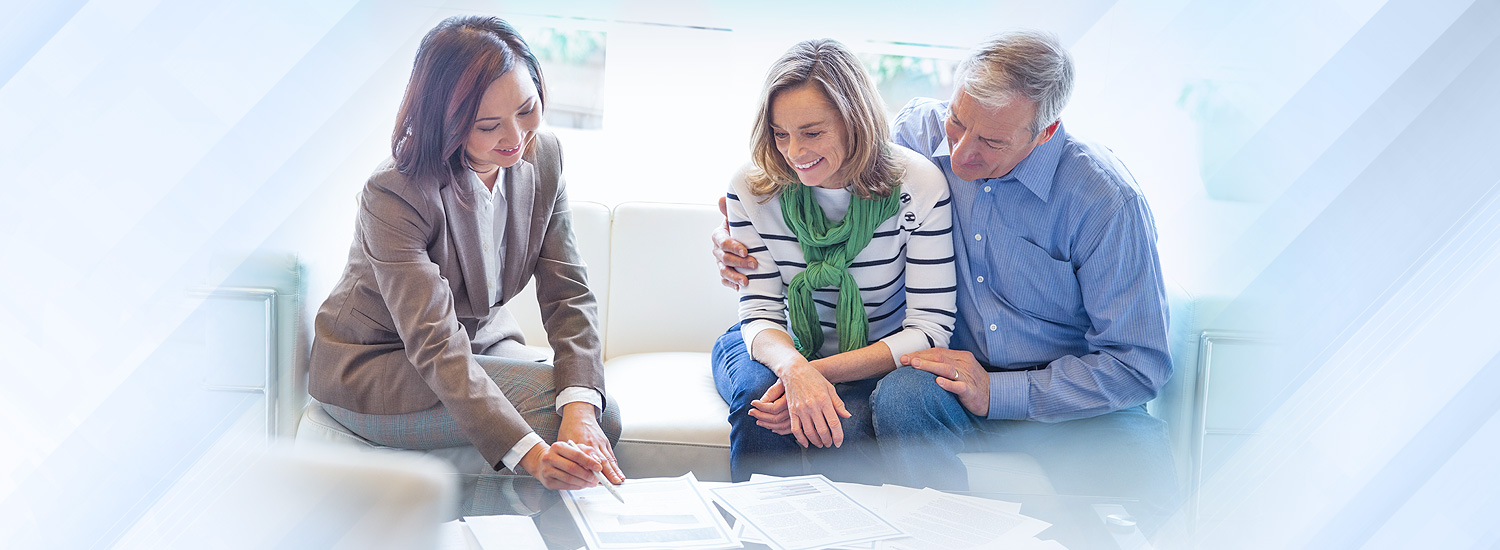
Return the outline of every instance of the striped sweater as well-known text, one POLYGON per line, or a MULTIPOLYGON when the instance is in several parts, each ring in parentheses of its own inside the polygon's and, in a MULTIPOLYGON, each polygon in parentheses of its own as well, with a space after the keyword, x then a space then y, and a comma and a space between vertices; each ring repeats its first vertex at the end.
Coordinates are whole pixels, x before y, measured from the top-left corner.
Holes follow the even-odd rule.
MULTIPOLYGON (((928 160, 905 147, 890 145, 905 173, 901 185, 901 210, 878 227, 869 245, 856 256, 849 270, 859 286, 869 323, 869 345, 881 340, 890 348, 894 365, 899 365, 899 356, 933 347, 947 347, 955 322, 955 271, 949 193, 944 175, 928 160)), ((728 216, 731 236, 745 245, 759 266, 754 270, 743 270, 750 283, 741 290, 739 306, 743 338, 751 350, 755 336, 767 329, 789 333, 785 301, 786 285, 807 266, 800 245, 784 220, 778 198, 753 195, 748 186, 747 167, 735 175, 728 194, 728 216)), ((818 357, 837 355, 839 346, 835 325, 838 290, 836 285, 814 290, 813 295, 825 338, 818 357)), ((852 196, 847 190, 814 188, 816 199, 830 220, 843 219, 852 196)))

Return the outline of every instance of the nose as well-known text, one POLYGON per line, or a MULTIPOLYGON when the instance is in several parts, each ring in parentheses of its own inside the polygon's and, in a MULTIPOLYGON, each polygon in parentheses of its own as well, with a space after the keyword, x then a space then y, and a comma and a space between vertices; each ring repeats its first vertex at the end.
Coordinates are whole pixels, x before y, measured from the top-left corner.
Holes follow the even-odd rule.
POLYGON ((517 142, 522 134, 520 126, 518 121, 513 118, 505 123, 501 124, 500 139, 502 143, 509 143, 513 144, 517 142))
POLYGON ((961 163, 965 163, 972 159, 974 155, 972 140, 968 140, 966 134, 960 134, 953 139, 950 148, 950 153, 952 157, 961 163))
POLYGON ((790 158, 799 158, 806 149, 805 144, 800 138, 795 135, 788 138, 787 155, 790 158))

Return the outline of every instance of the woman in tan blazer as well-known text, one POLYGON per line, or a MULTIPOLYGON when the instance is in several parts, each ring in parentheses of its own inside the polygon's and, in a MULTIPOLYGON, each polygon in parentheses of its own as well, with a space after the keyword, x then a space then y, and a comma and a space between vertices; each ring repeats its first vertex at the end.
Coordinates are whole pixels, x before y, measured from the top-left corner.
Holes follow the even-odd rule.
POLYGON ((385 446, 426 449, 472 444, 496 468, 530 473, 550 489, 574 489, 595 485, 594 471, 601 471, 616 484, 624 480, 611 451, 620 431, 618 410, 605 394, 596 302, 585 282, 585 267, 574 245, 558 140, 540 127, 546 91, 537 60, 512 27, 495 17, 462 16, 445 19, 422 40, 393 134, 393 157, 375 170, 361 194, 355 235, 344 274, 316 315, 309 389, 334 418, 359 435, 385 446), (524 344, 518 324, 504 305, 533 278, 554 360, 550 365, 524 344))

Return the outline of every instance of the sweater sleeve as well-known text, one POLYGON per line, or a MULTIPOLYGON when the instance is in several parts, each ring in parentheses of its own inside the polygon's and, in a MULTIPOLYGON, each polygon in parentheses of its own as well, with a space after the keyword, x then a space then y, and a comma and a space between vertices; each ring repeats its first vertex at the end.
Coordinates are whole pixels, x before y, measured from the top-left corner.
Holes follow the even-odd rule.
POLYGON ((748 254, 756 260, 757 267, 752 270, 741 270, 748 279, 748 284, 741 288, 739 300, 739 315, 741 323, 741 331, 748 350, 756 337, 763 330, 778 330, 788 334, 785 307, 785 288, 778 265, 755 225, 763 215, 772 210, 771 203, 761 204, 755 202, 758 198, 749 192, 742 173, 735 178, 727 195, 727 214, 731 237, 740 242, 746 247, 748 254))
POLYGON ((950 201, 945 181, 940 181, 937 187, 939 191, 928 195, 937 197, 929 208, 919 209, 915 225, 904 225, 902 231, 906 238, 904 282, 906 297, 906 310, 901 330, 882 339, 890 349, 894 361, 898 366, 902 355, 934 347, 947 347, 956 321, 955 307, 956 295, 955 262, 950 201))

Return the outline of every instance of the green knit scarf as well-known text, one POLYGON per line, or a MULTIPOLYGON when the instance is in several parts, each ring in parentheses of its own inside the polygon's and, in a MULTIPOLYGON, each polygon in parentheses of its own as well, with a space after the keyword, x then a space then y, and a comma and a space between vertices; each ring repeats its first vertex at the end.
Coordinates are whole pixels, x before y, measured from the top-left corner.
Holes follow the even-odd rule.
POLYGON ((815 199, 813 189, 799 183, 788 186, 781 191, 779 198, 784 220, 799 241, 808 267, 792 279, 786 291, 790 322, 796 347, 803 356, 811 360, 822 346, 824 339, 811 290, 838 284, 839 298, 836 309, 836 325, 841 353, 864 347, 868 342, 868 321, 857 283, 847 270, 851 262, 868 244, 879 225, 899 211, 899 187, 884 198, 868 199, 853 195, 845 218, 837 224, 831 222, 815 199))

